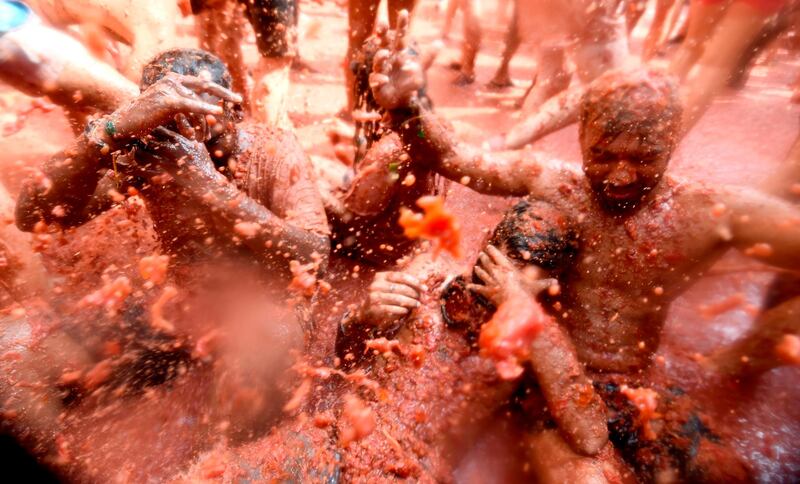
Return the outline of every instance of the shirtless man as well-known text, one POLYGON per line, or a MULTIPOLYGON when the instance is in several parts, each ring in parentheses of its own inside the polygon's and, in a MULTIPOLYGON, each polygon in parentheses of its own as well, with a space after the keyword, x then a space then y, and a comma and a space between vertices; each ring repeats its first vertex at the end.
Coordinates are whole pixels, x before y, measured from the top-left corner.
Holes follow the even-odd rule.
POLYGON ((241 97, 226 89, 231 80, 224 65, 206 52, 182 48, 159 55, 144 70, 141 95, 111 114, 95 120, 73 146, 56 155, 42 167, 42 172, 52 186, 34 178, 25 184, 17 206, 17 225, 30 232, 40 222, 66 227, 79 225, 98 215, 113 203, 107 192, 112 188, 123 191, 131 186, 145 199, 165 251, 177 257, 189 260, 201 254, 248 251, 269 269, 288 275, 283 244, 292 249, 294 258, 309 263, 314 252, 325 258, 328 252, 327 226, 307 159, 291 133, 256 125, 235 126, 237 117, 233 103, 241 102, 241 97), (248 225, 254 224, 252 234, 243 235, 248 225), (232 239, 234 233, 241 236, 241 245, 232 239), (181 170, 180 159, 190 166, 181 170), (211 81, 197 78, 211 75, 211 81), (210 244, 206 242, 208 236, 214 237, 210 244))
MULTIPOLYGON (((356 118, 354 139, 355 155, 351 168, 340 162, 314 157, 315 166, 324 181, 321 187, 333 234, 332 239, 335 252, 383 268, 395 265, 398 260, 409 255, 418 243, 407 238, 397 222, 401 207, 413 206, 417 199, 425 195, 444 194, 444 181, 435 172, 411 163, 397 134, 382 128, 379 121, 385 111, 375 102, 368 82, 375 54, 378 50, 391 46, 395 38, 384 24, 378 26, 376 35, 367 40, 352 65, 355 74, 356 118)), ((408 15, 402 12, 398 19, 398 30, 404 34, 408 26, 408 15)), ((429 54, 422 59, 424 70, 432 63, 433 55, 429 54)), ((422 88, 418 98, 428 106, 432 105, 422 88)), ((410 55, 417 55, 413 49, 409 48, 410 55)))
MULTIPOLYGON (((412 60, 389 51, 377 54, 373 83, 376 100, 391 112, 392 122, 413 158, 428 163, 445 176, 460 181, 485 194, 527 196, 548 201, 578 220, 583 250, 575 269, 563 279, 564 300, 560 318, 575 344, 581 361, 603 381, 625 382, 649 364, 658 345, 669 304, 730 248, 740 249, 766 263, 796 269, 800 263, 800 227, 794 222, 800 215, 796 208, 782 200, 742 187, 708 187, 664 174, 680 132, 681 108, 675 85, 663 75, 646 71, 610 72, 596 80, 583 98, 580 111, 580 141, 583 157, 583 174, 569 166, 538 161, 523 153, 507 157, 485 154, 456 140, 438 117, 414 106, 413 93, 419 74, 412 60)), ((728 478, 741 477, 742 467, 730 464, 716 470, 732 472, 728 478)), ((702 467, 700 472, 710 478, 726 478, 702 467)), ((695 463, 704 460, 695 454, 695 463)))
MULTIPOLYGON (((17 225, 24 230, 39 230, 49 223, 64 228, 83 224, 119 201, 121 193, 139 193, 146 204, 163 251, 170 255, 172 267, 182 269, 201 264, 212 264, 203 271, 190 271, 181 283, 194 284, 201 295, 191 302, 197 317, 184 317, 176 332, 199 340, 214 323, 227 324, 230 335, 222 359, 224 368, 240 370, 257 385, 273 385, 276 369, 290 365, 289 350, 302 344, 303 334, 297 317, 284 309, 285 290, 291 277, 290 260, 313 265, 322 272, 329 248, 327 223, 308 160, 293 134, 257 125, 236 128, 236 106, 242 99, 227 89, 231 80, 223 63, 206 52, 191 49, 168 51, 152 61, 143 72, 142 94, 126 105, 92 123, 71 147, 53 157, 23 188, 17 206, 17 225), (246 308, 238 303, 247 287, 231 289, 226 282, 255 272, 251 287, 263 291, 246 308), (269 359, 263 357, 264 348, 275 348, 269 359), (225 309, 238 310, 243 314, 225 313, 225 309), (210 322, 195 322, 206 317, 210 322)), ((248 422, 233 422, 232 430, 248 430, 248 422)), ((246 415, 245 419, 263 420, 263 415, 246 415)), ((273 408, 280 400, 261 402, 273 408)))

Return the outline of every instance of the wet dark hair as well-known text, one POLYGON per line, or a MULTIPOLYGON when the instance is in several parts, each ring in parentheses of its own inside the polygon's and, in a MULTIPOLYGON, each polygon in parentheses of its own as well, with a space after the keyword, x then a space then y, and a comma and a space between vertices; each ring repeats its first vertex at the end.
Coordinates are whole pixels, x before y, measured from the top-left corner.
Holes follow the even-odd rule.
POLYGON ((508 257, 531 265, 535 265, 548 270, 564 270, 571 262, 577 253, 579 244, 578 235, 572 223, 555 207, 547 202, 523 200, 516 204, 496 227, 490 240, 491 244, 505 250, 508 257))
POLYGON ((165 76, 170 72, 191 76, 197 76, 206 71, 210 76, 208 80, 229 89, 232 84, 232 78, 227 67, 220 58, 204 50, 189 48, 178 48, 163 52, 150 61, 143 69, 140 85, 142 91, 165 76))
MULTIPOLYGON (((550 275, 554 276, 570 267, 578 251, 579 246, 578 235, 572 223, 559 209, 547 202, 522 200, 510 209, 495 229, 489 242, 505 252, 509 258, 550 271, 550 275)), ((496 308, 493 303, 483 296, 468 289, 468 279, 463 274, 449 282, 440 295, 440 309, 444 320, 449 326, 464 328, 469 338, 474 340, 480 332, 480 326, 489 319, 496 308)), ((471 278, 473 283, 482 284, 480 278, 473 272, 471 278)))
POLYGON ((659 70, 638 68, 615 70, 605 73, 591 83, 581 101, 579 115, 581 136, 589 126, 602 131, 606 137, 613 137, 625 132, 642 133, 665 132, 672 135, 676 142, 682 116, 682 106, 679 95, 679 87, 673 76, 659 70))

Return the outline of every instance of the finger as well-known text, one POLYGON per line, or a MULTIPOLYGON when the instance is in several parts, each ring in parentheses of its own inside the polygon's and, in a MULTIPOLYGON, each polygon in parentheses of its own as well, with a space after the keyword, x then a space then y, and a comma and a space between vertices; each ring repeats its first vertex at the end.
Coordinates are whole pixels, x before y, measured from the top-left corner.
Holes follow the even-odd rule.
POLYGON ((197 93, 202 92, 218 97, 225 101, 236 103, 242 103, 242 96, 218 84, 197 77, 189 76, 185 76, 181 78, 181 84, 186 87, 197 93))
POLYGON ((197 99, 193 99, 188 97, 181 97, 175 101, 177 107, 180 111, 203 114, 219 115, 223 114, 223 107, 197 99))
POLYGON ((153 135, 160 141, 165 141, 172 146, 176 146, 182 144, 187 145, 192 143, 191 139, 177 132, 171 130, 162 126, 157 128, 153 131, 153 135))
POLYGON ((492 274, 494 273, 495 265, 489 256, 485 252, 481 252, 478 258, 479 264, 487 273, 492 274))
POLYGON ((401 52, 405 47, 405 42, 409 24, 409 14, 408 10, 404 9, 398 13, 396 30, 393 49, 396 52, 401 52))
POLYGON ((391 51, 384 49, 380 49, 375 55, 374 60, 373 58, 372 74, 389 74, 391 70, 391 66, 389 60, 391 56, 391 51))
POLYGON ((385 293, 394 293, 417 299, 419 298, 419 294, 417 290, 404 284, 394 283, 386 281, 377 281, 371 286, 370 290, 373 291, 385 293))
POLYGON ((387 317, 392 316, 396 318, 405 316, 411 313, 408 308, 390 305, 379 305, 374 307, 374 312, 379 315, 383 317, 387 317))
POLYGON ((195 130, 192 126, 185 114, 179 113, 175 118, 177 127, 180 134, 185 137, 190 139, 194 139, 196 134, 195 130))
POLYGON ((377 272, 374 277, 374 281, 384 280, 388 280, 389 275, 393 273, 393 271, 383 271, 381 272, 377 272))
POLYGON ((545 290, 548 290, 550 287, 558 285, 558 281, 553 278, 548 278, 546 279, 541 279, 529 282, 527 285, 529 289, 533 294, 537 294, 545 290))
POLYGON ((495 284, 494 279, 482 267, 476 266, 473 270, 480 280, 484 281, 487 284, 495 284))
POLYGON ((389 34, 389 26, 384 21, 380 21, 376 27, 376 34, 380 41, 381 47, 389 47, 390 43, 389 34))
POLYGON ((405 273, 399 272, 392 272, 387 275, 387 280, 394 282, 401 283, 411 287, 418 291, 421 294, 424 290, 423 286, 417 278, 411 275, 405 273))
POLYGON ((369 76, 369 84, 371 89, 375 90, 381 88, 389 82, 389 77, 383 74, 375 73, 371 73, 369 76))
POLYGON ((494 263, 499 266, 513 268, 513 266, 507 257, 498 249, 492 245, 488 245, 487 252, 490 256, 494 263))
POLYGON ((405 296, 406 295, 391 293, 377 292, 370 295, 370 303, 376 305, 391 305, 409 308, 410 309, 416 308, 420 306, 420 302, 417 298, 405 296))
POLYGON ((491 299, 495 292, 494 290, 484 285, 474 284, 468 284, 467 289, 472 292, 476 293, 488 299, 491 299))

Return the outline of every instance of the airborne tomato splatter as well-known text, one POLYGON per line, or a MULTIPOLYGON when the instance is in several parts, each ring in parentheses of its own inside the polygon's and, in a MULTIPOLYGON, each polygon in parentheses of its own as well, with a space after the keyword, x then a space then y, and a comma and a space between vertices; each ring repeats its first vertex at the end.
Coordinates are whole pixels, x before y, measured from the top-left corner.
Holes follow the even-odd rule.
POLYGON ((174 325, 163 316, 163 310, 165 305, 171 300, 177 296, 178 291, 175 287, 167 285, 169 286, 164 287, 163 292, 151 307, 151 325, 154 329, 170 333, 174 332, 175 328, 174 325))
POLYGON ((317 264, 313 263, 303 264, 293 259, 290 263, 290 268, 293 278, 288 288, 292 292, 307 297, 313 296, 317 286, 317 280, 316 276, 317 264))
POLYGON ((658 393, 652 389, 644 388, 632 388, 622 384, 621 391, 638 410, 637 424, 641 429, 643 437, 648 440, 654 440, 657 436, 651 425, 651 420, 660 418, 662 416, 656 411, 658 403, 658 393))
POLYGON ((775 349, 776 354, 779 359, 790 365, 800 365, 800 337, 792 334, 783 335, 775 349))
POLYGON ((169 256, 165 255, 153 255, 151 256, 146 256, 139 261, 138 268, 140 274, 142 278, 155 284, 162 284, 166 279, 167 269, 169 261, 169 256))
POLYGON ((739 308, 746 300, 744 293, 735 293, 721 300, 708 304, 701 305, 699 308, 700 314, 706 319, 711 319, 725 313, 739 308))
POLYGON ((129 279, 123 275, 107 283, 102 287, 81 299, 77 306, 81 308, 94 306, 97 307, 104 307, 109 314, 116 314, 132 291, 132 287, 129 279))
POLYGON ((347 447, 351 442, 359 440, 369 435, 375 430, 376 424, 375 417, 370 407, 365 404, 360 398, 352 394, 344 396, 344 408, 342 413, 343 421, 346 426, 340 430, 340 441, 342 446, 347 447))
POLYGON ((413 240, 421 238, 434 241, 434 256, 444 249, 456 258, 461 258, 460 241, 460 226, 452 214, 444 208, 444 200, 439 196, 423 196, 417 200, 416 204, 423 209, 424 214, 416 213, 405 207, 401 208, 399 223, 404 229, 405 236, 413 240))
POLYGON ((532 341, 537 337, 543 326, 546 315, 539 304, 529 298, 518 298, 509 300, 500 305, 491 320, 482 327, 479 339, 479 346, 482 354, 494 360, 498 372, 501 378, 510 380, 518 377, 524 371, 519 361, 528 358, 532 341))

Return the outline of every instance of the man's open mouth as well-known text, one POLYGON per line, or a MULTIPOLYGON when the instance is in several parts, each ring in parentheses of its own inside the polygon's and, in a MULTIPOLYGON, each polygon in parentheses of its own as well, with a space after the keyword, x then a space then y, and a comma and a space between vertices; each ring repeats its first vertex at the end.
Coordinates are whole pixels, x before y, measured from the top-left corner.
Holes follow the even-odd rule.
POLYGON ((616 200, 627 200, 638 197, 639 191, 635 185, 628 186, 624 187, 614 187, 610 185, 607 185, 604 190, 604 193, 608 198, 616 200))

